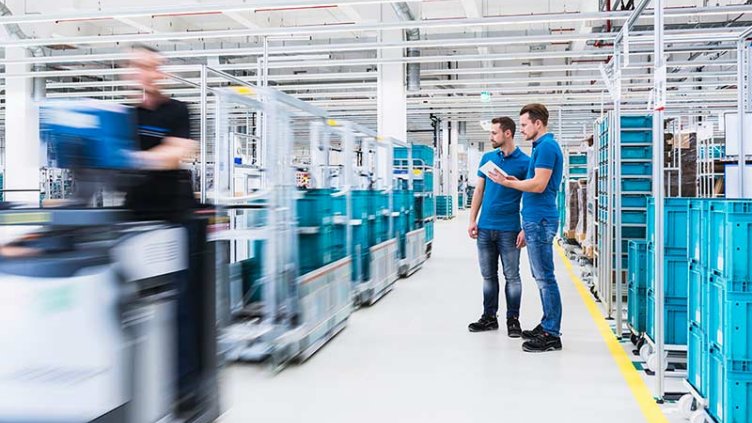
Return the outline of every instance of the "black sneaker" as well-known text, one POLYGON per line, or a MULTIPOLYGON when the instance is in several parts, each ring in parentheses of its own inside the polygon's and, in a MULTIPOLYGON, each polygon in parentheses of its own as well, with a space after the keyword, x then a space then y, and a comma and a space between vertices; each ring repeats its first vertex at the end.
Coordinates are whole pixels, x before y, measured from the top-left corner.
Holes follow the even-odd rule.
POLYGON ((507 322, 508 336, 511 338, 520 338, 522 335, 522 330, 518 318, 514 317, 507 318, 507 322))
POLYGON ((526 340, 530 340, 541 335, 545 333, 545 332, 540 324, 539 324, 532 330, 526 330, 521 332, 521 334, 522 338, 526 340))
POLYGON ((469 332, 479 332, 499 329, 498 321, 495 316, 490 316, 484 315, 476 322, 472 323, 468 326, 469 332))
POLYGON ((523 343, 522 347, 523 351, 534 353, 554 351, 560 351, 562 348, 561 338, 545 333, 523 343))

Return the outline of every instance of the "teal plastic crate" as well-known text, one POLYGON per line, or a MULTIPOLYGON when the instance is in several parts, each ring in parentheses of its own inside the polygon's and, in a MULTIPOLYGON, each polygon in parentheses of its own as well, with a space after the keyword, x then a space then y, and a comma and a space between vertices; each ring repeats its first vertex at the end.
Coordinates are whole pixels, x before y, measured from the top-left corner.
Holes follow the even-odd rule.
POLYGON ((697 325, 704 330, 706 330, 707 322, 705 316, 705 308, 708 304, 708 277, 706 269, 696 262, 690 261, 688 264, 688 317, 691 322, 697 325))
POLYGON ((621 140, 622 144, 652 144, 653 138, 652 131, 622 131, 621 136, 621 140))
POLYGON ((726 200, 724 201, 712 201, 709 205, 709 247, 708 268, 728 280, 733 281, 752 281, 752 200, 726 200))
POLYGON ((436 200, 434 196, 431 195, 424 198, 423 205, 423 214, 422 218, 427 219, 435 216, 436 212, 436 200))
MULTIPOLYGON (((423 166, 434 167, 434 149, 430 146, 418 144, 411 144, 412 150, 413 162, 414 166, 423 166)), ((401 160, 402 161, 395 164, 405 164, 404 162, 408 157, 408 150, 404 147, 398 147, 394 149, 394 157, 395 161, 401 160)))
POLYGON ((717 275, 710 275, 708 287, 707 326, 708 339, 713 345, 717 346, 723 355, 733 360, 752 360, 752 292, 731 292, 726 289, 727 283, 722 280, 723 278, 717 275))
POLYGON ((647 289, 648 285, 647 280, 647 243, 644 241, 636 241, 632 240, 628 242, 628 282, 636 288, 643 289, 647 289))
POLYGON ((709 380, 708 368, 709 362, 709 346, 706 335, 700 326, 690 322, 688 332, 687 365, 687 380, 700 395, 706 398, 708 394, 709 380))
MULTIPOLYGON (((664 255, 664 262, 663 266, 664 272, 664 297, 668 300, 675 300, 684 302, 685 307, 687 307, 689 284, 689 270, 685 256, 672 256, 664 255)), ((647 254, 647 276, 648 286, 653 289, 655 288, 655 268, 653 264, 655 254, 652 246, 648 243, 647 254)))
POLYGON ((645 239, 646 235, 646 226, 622 226, 622 239, 631 239, 640 240, 645 239))
POLYGON ((424 203, 425 198, 422 196, 414 196, 414 203, 413 208, 414 212, 412 217, 413 219, 413 228, 417 229, 423 227, 424 203))
POLYGON ((370 206, 372 191, 370 190, 354 190, 350 192, 351 208, 351 219, 359 219, 366 220, 372 215, 370 206))
POLYGON ((583 176, 588 174, 588 168, 586 167, 571 167, 569 170, 570 175, 577 176, 583 176))
MULTIPOLYGON (((688 324, 686 299, 682 300, 671 299, 665 298, 664 311, 664 340, 667 345, 671 345, 682 346, 687 345, 688 331, 688 324)), ((655 340, 654 306, 655 302, 655 298, 652 289, 648 289, 647 300, 647 319, 646 323, 647 329, 646 331, 651 338, 655 340)))
POLYGON ((621 213, 621 219, 622 224, 646 224, 647 215, 645 211, 640 211, 626 210, 621 213))
POLYGON ((351 276, 353 282, 365 282, 370 280, 370 259, 368 237, 368 227, 364 224, 352 226, 352 244, 350 248, 350 255, 352 258, 352 267, 351 276))
POLYGON ((652 158, 652 146, 631 146, 627 145, 621 147, 622 160, 643 160, 650 161, 652 158))
POLYGON ((710 346, 708 371, 709 375, 708 392, 709 405, 708 410, 712 417, 720 423, 752 423, 752 363, 745 361, 736 361, 730 360, 723 356, 721 352, 710 346))
POLYGON ((652 115, 626 116, 622 115, 620 121, 622 129, 629 128, 642 128, 651 129, 653 124, 652 115))
POLYGON ((395 212, 408 213, 412 212, 414 193, 413 195, 413 191, 407 190, 394 190, 393 193, 393 209, 395 212))
POLYGON ((627 304, 628 312, 628 321, 633 330, 639 333, 644 333, 647 328, 647 289, 633 286, 631 281, 628 290, 627 304))
POLYGON ((434 183, 433 174, 432 172, 425 172, 419 177, 415 177, 413 180, 413 190, 417 192, 433 192, 434 183))
POLYGON ((650 193, 652 188, 652 179, 622 179, 621 184, 621 188, 623 193, 650 193))
POLYGON ((428 243, 433 241, 434 237, 434 222, 430 221, 432 222, 428 222, 425 224, 426 238, 426 242, 428 243))
POLYGON ((622 195, 622 208, 628 208, 641 209, 645 210, 647 207, 647 201, 648 195, 643 194, 631 195, 622 195))
POLYGON ((322 267, 332 262, 334 250, 333 241, 333 229, 331 225, 319 226, 316 233, 302 233, 298 235, 298 258, 300 274, 304 274, 322 267))
POLYGON ((574 166, 579 165, 587 165, 587 155, 585 154, 570 154, 569 157, 569 164, 574 166))
POLYGON ((296 201, 296 210, 299 227, 316 227, 331 224, 332 217, 334 214, 334 206, 332 194, 335 192, 331 189, 313 189, 311 190, 305 190, 302 197, 296 201))
POLYGON ((708 254, 709 208, 710 201, 706 199, 690 199, 688 206, 688 258, 703 267, 707 267, 708 254))
MULTIPOLYGON (((691 199, 687 198, 665 198, 664 207, 664 240, 665 254, 668 256, 682 256, 685 261, 688 253, 688 204, 691 199)), ((648 198, 647 217, 647 237, 649 244, 654 244, 654 216, 655 210, 654 197, 648 198)))
POLYGON ((439 217, 449 217, 453 216, 453 211, 452 196, 436 196, 436 215, 439 217))
POLYGON ((647 163, 641 162, 624 162, 621 164, 622 176, 650 176, 652 173, 652 164, 648 162, 647 163))

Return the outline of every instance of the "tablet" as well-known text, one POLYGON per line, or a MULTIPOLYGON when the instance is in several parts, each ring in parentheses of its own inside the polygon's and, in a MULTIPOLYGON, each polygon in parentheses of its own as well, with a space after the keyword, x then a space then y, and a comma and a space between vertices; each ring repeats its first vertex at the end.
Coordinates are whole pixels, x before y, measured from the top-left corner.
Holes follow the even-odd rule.
POLYGON ((489 160, 484 165, 480 167, 480 171, 488 177, 491 170, 494 170, 500 174, 505 177, 508 177, 508 174, 502 169, 493 162, 489 160))

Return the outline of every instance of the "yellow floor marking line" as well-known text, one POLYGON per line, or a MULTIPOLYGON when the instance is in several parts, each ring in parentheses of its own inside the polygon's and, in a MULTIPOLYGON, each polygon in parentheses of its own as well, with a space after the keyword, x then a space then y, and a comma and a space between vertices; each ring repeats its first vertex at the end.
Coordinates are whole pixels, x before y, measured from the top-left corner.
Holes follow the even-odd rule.
POLYGON ((626 352, 617 340, 615 335, 582 280, 575 274, 573 266, 563 250, 559 245, 555 244, 556 251, 562 259, 570 276, 591 317, 594 321, 600 333, 620 371, 637 402, 648 423, 668 423, 668 420, 657 404, 650 390, 636 369, 626 352))

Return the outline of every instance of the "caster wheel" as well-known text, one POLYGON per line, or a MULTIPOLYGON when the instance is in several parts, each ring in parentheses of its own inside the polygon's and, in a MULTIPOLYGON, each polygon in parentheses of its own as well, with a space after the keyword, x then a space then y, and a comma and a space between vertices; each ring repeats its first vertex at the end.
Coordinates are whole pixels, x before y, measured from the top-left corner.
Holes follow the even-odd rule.
POLYGON ((692 417, 695 411, 697 411, 697 404, 694 397, 690 393, 681 397, 677 403, 678 409, 682 416, 688 419, 692 417))
POLYGON ((649 344, 645 343, 641 346, 639 350, 639 354, 642 361, 647 362, 649 357, 653 354, 652 348, 649 344))
POLYGON ((645 339, 643 337, 639 337, 639 338, 636 344, 636 347, 638 351, 643 347, 646 343, 645 339))
MULTIPOLYGON (((648 359, 647 362, 648 369, 652 371, 652 372, 656 372, 658 368, 658 361, 657 354, 651 354, 648 359)), ((667 353, 666 355, 665 353, 664 358, 662 365, 664 371, 668 370, 668 366, 667 353)))
POLYGON ((637 335, 633 334, 630 335, 630 340, 632 344, 636 346, 637 345, 639 341, 639 337, 637 335))
POLYGON ((707 421, 705 415, 705 413, 701 410, 697 410, 691 415, 690 420, 689 418, 690 423, 706 423, 707 421))

